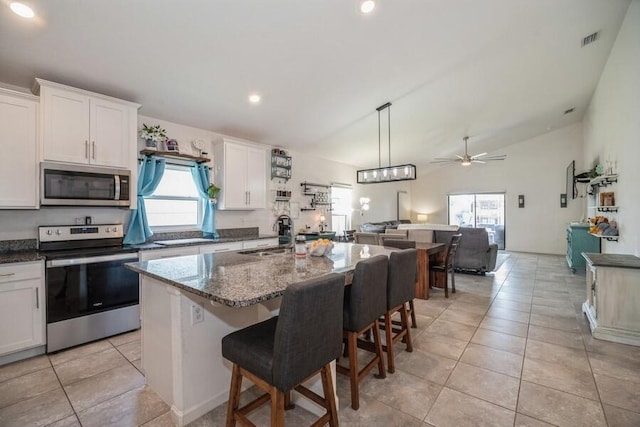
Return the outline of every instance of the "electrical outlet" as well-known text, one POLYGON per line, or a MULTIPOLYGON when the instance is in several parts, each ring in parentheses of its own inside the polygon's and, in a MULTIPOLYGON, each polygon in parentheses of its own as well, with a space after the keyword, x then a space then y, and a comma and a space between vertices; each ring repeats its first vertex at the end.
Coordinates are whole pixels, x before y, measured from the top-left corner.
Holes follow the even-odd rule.
POLYGON ((191 307, 191 325, 196 325, 194 324, 200 323, 204 321, 204 307, 201 305, 197 304, 193 304, 191 307))

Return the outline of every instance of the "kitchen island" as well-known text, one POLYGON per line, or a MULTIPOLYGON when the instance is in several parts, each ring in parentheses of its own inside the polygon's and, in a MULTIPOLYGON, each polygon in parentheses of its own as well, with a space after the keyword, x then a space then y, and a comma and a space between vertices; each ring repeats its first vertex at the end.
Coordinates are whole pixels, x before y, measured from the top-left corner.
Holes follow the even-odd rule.
MULTIPOLYGON (((331 253, 323 257, 306 257, 306 265, 300 266, 288 249, 279 248, 167 258, 127 264, 127 268, 140 273, 140 301, 142 322, 142 367, 148 384, 171 408, 173 422, 180 426, 187 424, 226 401, 228 396, 232 364, 221 357, 221 339, 229 333, 266 319, 278 313, 281 296, 288 285, 332 272, 345 273, 345 284, 350 283, 351 273, 360 260, 381 254, 388 255, 394 249, 348 243, 336 243, 331 253)), ((301 399, 300 405, 314 411, 313 403, 301 399)))

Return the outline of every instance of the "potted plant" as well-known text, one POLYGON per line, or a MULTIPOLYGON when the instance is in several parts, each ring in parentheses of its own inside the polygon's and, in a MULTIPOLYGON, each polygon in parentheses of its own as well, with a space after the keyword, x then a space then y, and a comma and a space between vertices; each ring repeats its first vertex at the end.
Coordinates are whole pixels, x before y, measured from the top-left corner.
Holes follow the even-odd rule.
POLYGON ((212 183, 207 189, 207 193, 209 197, 211 203, 216 204, 217 202, 217 196, 221 190, 221 189, 212 183))
POLYGON ((160 127, 160 125, 151 126, 143 125, 139 132, 141 138, 145 140, 145 148, 149 150, 157 150, 157 142, 163 142, 167 139, 166 130, 160 127))

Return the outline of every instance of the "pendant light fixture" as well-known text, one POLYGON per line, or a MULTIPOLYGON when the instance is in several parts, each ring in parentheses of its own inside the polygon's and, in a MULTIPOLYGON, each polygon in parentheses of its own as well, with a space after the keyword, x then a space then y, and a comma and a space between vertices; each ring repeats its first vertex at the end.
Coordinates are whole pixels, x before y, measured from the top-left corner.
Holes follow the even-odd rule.
POLYGON ((378 113, 379 159, 379 164, 378 168, 361 170, 357 170, 357 184, 366 184, 390 182, 397 181, 416 180, 416 166, 412 164, 407 164, 391 166, 390 133, 390 108, 392 104, 389 102, 376 109, 378 113), (385 167, 381 167, 381 137, 380 112, 386 109, 388 113, 388 132, 389 166, 385 167))

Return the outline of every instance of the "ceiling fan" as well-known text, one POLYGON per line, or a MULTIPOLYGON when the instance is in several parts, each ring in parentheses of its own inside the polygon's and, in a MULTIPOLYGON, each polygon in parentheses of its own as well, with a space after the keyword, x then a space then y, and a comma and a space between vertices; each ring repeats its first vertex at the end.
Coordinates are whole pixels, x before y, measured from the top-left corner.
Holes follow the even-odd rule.
POLYGON ((442 164, 460 162, 463 166, 467 166, 473 163, 486 163, 486 161, 503 160, 506 158, 506 155, 493 155, 486 157, 488 153, 484 152, 476 155, 470 156, 467 149, 467 143, 469 138, 470 137, 466 136, 463 138, 465 146, 465 151, 463 156, 457 155, 456 154, 456 158, 435 158, 431 163, 444 163, 442 164))

